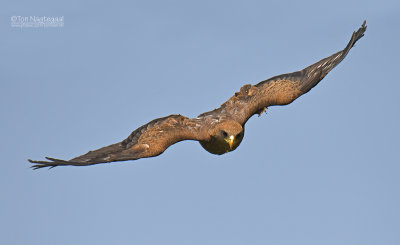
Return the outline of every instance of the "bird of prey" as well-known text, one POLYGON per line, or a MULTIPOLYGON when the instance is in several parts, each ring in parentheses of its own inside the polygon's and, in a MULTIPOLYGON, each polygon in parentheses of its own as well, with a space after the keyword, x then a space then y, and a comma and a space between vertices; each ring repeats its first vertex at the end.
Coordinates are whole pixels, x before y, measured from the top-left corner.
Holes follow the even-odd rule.
POLYGON ((353 33, 350 40, 344 49, 307 67, 302 70, 276 76, 253 85, 248 84, 243 87, 218 108, 201 114, 195 118, 188 118, 177 114, 155 119, 133 131, 127 138, 122 141, 87 153, 67 161, 53 158, 46 157, 47 161, 28 160, 33 164, 32 169, 70 165, 77 166, 82 166, 120 161, 124 161, 157 156, 164 152, 171 145, 184 140, 194 140, 199 141, 202 147, 210 153, 220 155, 235 150, 243 140, 245 123, 255 114, 261 115, 269 106, 289 104, 302 95, 308 92, 315 86, 337 65, 342 61, 357 41, 364 36, 367 27, 365 20, 361 27, 353 33))

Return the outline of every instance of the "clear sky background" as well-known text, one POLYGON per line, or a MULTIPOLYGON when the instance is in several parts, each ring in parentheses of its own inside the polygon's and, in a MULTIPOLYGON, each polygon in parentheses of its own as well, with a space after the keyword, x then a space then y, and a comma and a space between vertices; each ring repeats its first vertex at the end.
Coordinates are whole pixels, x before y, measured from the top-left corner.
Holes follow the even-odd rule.
POLYGON ((400 245, 400 163, 399 159, 400 91, 399 69, 400 43, 400 1, 96 1, 27 1, 2 1, 0 9, 0 107, 1 161, 0 184, 0 244, 66 244, 171 244, 176 245, 235 244, 375 244, 400 245), (360 40, 341 64, 332 71, 318 86, 288 106, 271 108, 259 118, 255 117, 247 122, 245 139, 236 151, 220 156, 209 154, 195 141, 182 142, 171 147, 159 157, 126 162, 83 167, 61 167, 50 170, 31 170, 27 158, 40 160, 46 156, 67 159, 124 139, 136 128, 155 118, 177 113, 190 117, 218 107, 245 83, 255 83, 278 74, 299 70, 345 47, 353 31, 358 29, 365 18, 368 26, 365 37, 360 40), (65 27, 60 28, 11 28, 10 17, 15 16, 64 16, 65 27))

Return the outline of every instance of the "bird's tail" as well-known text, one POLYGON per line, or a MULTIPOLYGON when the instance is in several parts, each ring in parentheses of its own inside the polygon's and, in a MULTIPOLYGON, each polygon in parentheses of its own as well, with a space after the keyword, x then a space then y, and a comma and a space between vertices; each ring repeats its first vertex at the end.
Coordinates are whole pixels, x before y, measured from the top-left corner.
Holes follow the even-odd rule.
POLYGON ((315 86, 336 66, 344 59, 350 50, 359 39, 364 36, 364 31, 365 33, 367 27, 366 25, 366 21, 364 21, 361 27, 357 31, 353 32, 352 36, 349 42, 346 47, 342 50, 328 57, 323 59, 316 63, 306 68, 301 72, 305 73, 304 79, 300 88, 303 93, 307 92, 315 86))

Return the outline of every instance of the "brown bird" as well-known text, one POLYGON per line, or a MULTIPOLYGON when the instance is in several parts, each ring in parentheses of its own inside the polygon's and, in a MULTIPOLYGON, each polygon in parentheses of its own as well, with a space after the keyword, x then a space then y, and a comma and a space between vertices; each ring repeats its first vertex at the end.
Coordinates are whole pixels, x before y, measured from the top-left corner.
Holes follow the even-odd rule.
POLYGON ((120 161, 133 160, 157 156, 164 152, 171 145, 184 140, 194 140, 199 141, 202 147, 210 153, 220 155, 235 150, 241 142, 244 136, 244 126, 248 119, 255 114, 261 115, 269 106, 289 104, 302 95, 308 92, 315 86, 337 65, 342 61, 357 41, 364 36, 367 27, 365 20, 362 25, 352 36, 346 47, 342 50, 300 71, 276 76, 255 85, 246 84, 229 99, 218 108, 201 114, 195 118, 188 118, 181 115, 172 115, 154 120, 136 129, 124 141, 95 150, 74 158, 69 161, 46 157, 47 161, 40 161, 28 160, 33 164, 32 169, 70 165, 81 166, 120 161))

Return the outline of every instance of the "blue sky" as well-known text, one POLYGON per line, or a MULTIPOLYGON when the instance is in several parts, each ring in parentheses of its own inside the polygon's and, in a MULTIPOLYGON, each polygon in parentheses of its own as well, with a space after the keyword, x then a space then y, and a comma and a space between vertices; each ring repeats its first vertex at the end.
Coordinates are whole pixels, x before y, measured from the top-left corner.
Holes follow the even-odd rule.
POLYGON ((2 168, 0 179, 0 244, 7 244, 240 244, 400 244, 400 168, 399 164, 400 86, 398 76, 400 48, 399 43, 400 1, 183 1, 40 1, 4 1, 0 9, 0 91, 2 168), (157 158, 87 167, 63 167, 47 170, 31 171, 26 158, 41 159, 45 156, 67 159, 124 139, 137 127, 155 118, 177 113, 191 117, 219 106, 244 84, 255 83, 278 74, 299 70, 345 47, 353 31, 359 27, 365 18, 368 26, 366 34, 351 51, 346 59, 315 88, 288 106, 271 108, 259 118, 254 117, 247 123, 244 141, 236 151, 220 156, 210 155, 196 142, 182 142, 171 147, 157 158), (16 28, 10 26, 10 16, 64 16, 64 28, 16 28))

